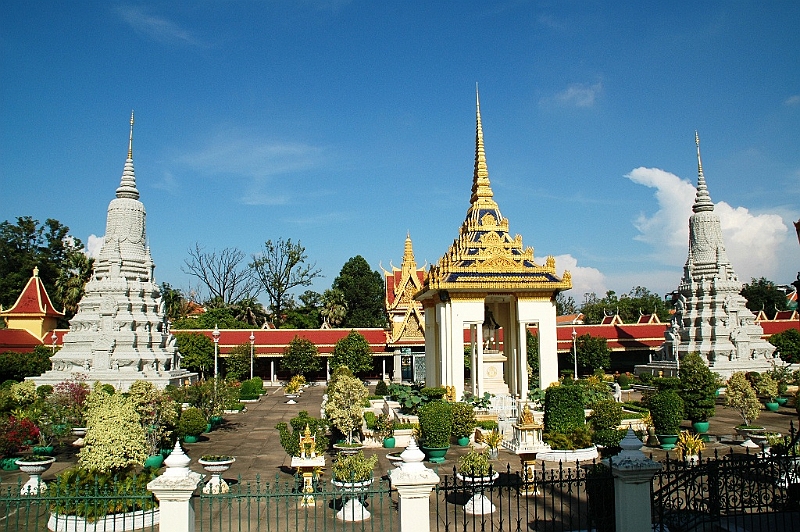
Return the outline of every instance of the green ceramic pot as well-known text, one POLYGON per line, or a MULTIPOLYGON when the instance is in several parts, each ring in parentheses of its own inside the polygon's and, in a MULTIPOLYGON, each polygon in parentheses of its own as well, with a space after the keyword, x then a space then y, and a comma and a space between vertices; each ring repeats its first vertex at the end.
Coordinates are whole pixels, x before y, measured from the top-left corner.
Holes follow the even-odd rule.
POLYGON ((383 447, 386 448, 394 448, 395 446, 396 441, 394 437, 392 436, 393 437, 388 437, 383 439, 383 447))
POLYGON ((779 397, 775 399, 779 405, 780 406, 785 406, 787 403, 789 399, 786 397, 779 397))
POLYGON ((657 436, 659 440, 661 448, 665 450, 671 450, 675 448, 679 436, 677 434, 669 435, 663 435, 659 434, 657 436))
POLYGON ((704 434, 708 432, 710 425, 709 421, 697 421, 692 423, 692 426, 696 433, 700 434, 704 434))
POLYGON ((469 445, 470 441, 470 440, 468 436, 464 436, 457 439, 457 441, 458 445, 464 447, 469 445))
POLYGON ((184 435, 183 438, 184 443, 196 443, 198 440, 199 436, 195 435, 184 435))
POLYGON ((764 402, 766 409, 772 412, 777 412, 780 406, 778 402, 764 402))
POLYGON ((147 458, 144 463, 144 467, 152 468, 153 469, 157 469, 161 467, 163 463, 165 457, 160 454, 152 455, 147 458))
POLYGON ((423 445, 421 448, 426 455, 429 461, 433 463, 440 463, 444 462, 446 453, 450 446, 438 448, 433 448, 427 447, 423 445))
POLYGON ((33 446, 32 448, 33 454, 38 455, 49 456, 53 456, 54 452, 54 446, 50 445, 51 446, 33 446))

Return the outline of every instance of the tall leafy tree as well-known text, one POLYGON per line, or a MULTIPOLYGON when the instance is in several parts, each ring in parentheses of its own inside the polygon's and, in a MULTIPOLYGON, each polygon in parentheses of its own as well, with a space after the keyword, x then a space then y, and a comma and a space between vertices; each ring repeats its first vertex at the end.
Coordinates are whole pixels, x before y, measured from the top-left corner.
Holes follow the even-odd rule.
POLYGON ((225 358, 225 372, 226 378, 241 381, 247 376, 249 376, 250 366, 250 343, 246 343, 234 346, 225 358))
MULTIPOLYGON (((579 374, 590 374, 599 369, 606 369, 610 367, 610 350, 607 345, 607 339, 600 337, 593 337, 587 334, 576 337, 576 348, 579 374)), ((569 358, 570 363, 574 363, 573 355, 570 351, 569 358)))
POLYGON ((90 280, 94 263, 94 259, 89 257, 81 252, 76 252, 68 255, 60 271, 55 284, 57 298, 62 302, 64 308, 65 314, 72 316, 77 312, 79 303, 84 294, 84 290, 86 283, 90 280))
MULTIPOLYGON (((80 240, 70 235, 68 227, 53 219, 47 219, 43 224, 29 216, 17 217, 15 225, 8 221, 0 222, 0 304, 7 308, 14 304, 35 268, 39 269, 39 276, 56 306, 61 309, 64 304, 56 287, 56 282, 62 275, 62 270, 69 268, 70 261, 74 255, 83 255, 83 246, 80 240)), ((73 317, 68 314, 67 319, 73 317)))
POLYGON ((199 372, 203 378, 213 369, 214 359, 214 345, 212 340, 205 335, 200 333, 178 333, 176 336, 176 344, 180 353, 183 357, 181 367, 188 370, 199 372))
POLYGON ((315 278, 321 277, 321 270, 316 268, 316 263, 308 263, 308 257, 304 248, 299 241, 295 244, 291 239, 283 240, 282 238, 274 242, 270 240, 266 241, 261 252, 253 256, 253 261, 249 264, 269 299, 269 309, 277 326, 284 320, 284 308, 288 304, 291 290, 300 286, 310 286, 315 278))
POLYGON ((330 363, 332 371, 341 366, 346 366, 355 374, 370 371, 373 365, 372 354, 369 344, 364 336, 353 329, 347 336, 341 339, 335 344, 330 363))
POLYGON ((555 300, 556 304, 556 309, 557 315, 561 316, 574 314, 578 314, 578 308, 577 304, 575 300, 572 296, 566 296, 563 292, 559 292, 557 295, 555 300))
POLYGON ((173 288, 169 283, 163 282, 161 286, 162 301, 164 302, 165 312, 167 318, 172 321, 177 320, 181 318, 185 318, 188 313, 189 307, 189 303, 180 289, 173 288))
POLYGON ((210 309, 196 317, 188 317, 179 319, 173 322, 172 329, 212 329, 216 327, 220 329, 246 329, 253 328, 247 323, 236 319, 231 309, 226 307, 219 307, 210 309))
POLYGON ((342 292, 347 308, 342 326, 347 328, 382 327, 386 325, 386 316, 384 308, 384 300, 385 296, 383 280, 380 273, 372 270, 366 260, 362 256, 358 255, 346 261, 340 273, 333 283, 333 288, 342 292))
POLYGON ((251 269, 247 266, 245 253, 236 248, 226 248, 219 251, 208 252, 196 242, 194 248, 189 248, 189 258, 185 259, 183 271, 195 277, 205 286, 209 293, 208 300, 212 306, 225 306, 245 299, 258 297, 259 291, 259 285, 251 269))
POLYGON ((295 336, 293 340, 288 344, 284 350, 281 366, 283 370, 289 371, 293 375, 306 375, 319 370, 321 366, 317 348, 315 344, 306 338, 295 336))
POLYGON ((800 362, 800 333, 795 329, 787 329, 785 331, 771 335, 767 340, 776 347, 777 355, 786 362, 794 364, 800 362))
POLYGON ((585 323, 590 324, 600 323, 607 312, 613 314, 617 312, 624 323, 635 323, 642 314, 649 314, 656 313, 662 322, 668 322, 670 317, 669 309, 663 299, 658 294, 650 292, 646 287, 637 286, 631 289, 629 293, 618 297, 615 291, 608 291, 603 298, 598 298, 595 293, 586 294, 584 303, 581 308, 585 323))
POLYGON ((759 278, 752 278, 750 283, 744 284, 740 294, 747 299, 747 308, 756 313, 763 309, 769 319, 773 319, 777 311, 787 310, 787 299, 785 293, 777 289, 776 285, 771 281, 763 277, 759 278))

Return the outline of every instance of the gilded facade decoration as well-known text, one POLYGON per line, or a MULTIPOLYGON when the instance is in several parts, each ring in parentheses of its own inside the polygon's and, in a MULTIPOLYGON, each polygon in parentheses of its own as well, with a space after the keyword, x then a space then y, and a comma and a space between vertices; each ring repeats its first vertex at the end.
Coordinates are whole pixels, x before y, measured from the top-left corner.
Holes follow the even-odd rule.
POLYGON ((414 295, 422 288, 422 279, 424 275, 424 268, 417 268, 414 256, 411 238, 407 235, 404 251, 403 261, 400 268, 392 267, 392 271, 383 270, 386 287, 385 304, 389 320, 389 344, 396 344, 410 341, 418 343, 424 339, 424 317, 422 311, 422 304, 414 300, 414 295))

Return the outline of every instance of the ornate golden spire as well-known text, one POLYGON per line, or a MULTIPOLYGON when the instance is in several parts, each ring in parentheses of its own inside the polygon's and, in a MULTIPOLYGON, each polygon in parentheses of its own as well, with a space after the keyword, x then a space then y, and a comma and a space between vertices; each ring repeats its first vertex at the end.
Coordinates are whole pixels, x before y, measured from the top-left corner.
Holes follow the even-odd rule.
POLYGON ((695 202, 693 206, 693 212, 710 211, 714 211, 714 205, 710 198, 706 184, 702 166, 699 135, 697 131, 695 133, 695 140, 697 149, 698 171, 698 182, 695 202))
POLYGON ((476 143, 475 160, 472 193, 470 203, 473 204, 482 198, 492 198, 493 194, 490 185, 488 170, 486 160, 483 136, 478 87, 476 82, 476 143))
POLYGON ((119 198, 139 199, 139 193, 136 187, 134 167, 132 157, 132 144, 133 134, 134 116, 133 111, 131 113, 130 124, 129 145, 127 158, 124 167, 119 188, 116 191, 116 197, 119 198))

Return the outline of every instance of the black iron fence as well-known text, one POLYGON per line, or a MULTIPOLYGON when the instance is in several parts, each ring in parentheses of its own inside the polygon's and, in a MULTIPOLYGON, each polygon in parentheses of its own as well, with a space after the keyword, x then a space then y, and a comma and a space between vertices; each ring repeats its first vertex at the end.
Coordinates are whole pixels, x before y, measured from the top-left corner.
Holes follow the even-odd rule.
POLYGON ((695 461, 677 460, 667 457, 652 483, 652 508, 654 531, 667 532, 729 530, 800 531, 800 458, 797 454, 797 436, 793 431, 791 436, 773 450, 755 453, 732 453, 699 458, 695 461))
POLYGON ((543 463, 539 466, 531 466, 522 471, 512 471, 509 464, 504 471, 492 472, 486 477, 461 476, 454 468, 452 475, 445 475, 435 490, 432 513, 432 529, 445 532, 498 531, 527 531, 556 532, 578 530, 600 530, 604 532, 613 532, 615 528, 614 516, 613 481, 608 467, 598 462, 585 466, 566 467, 562 464, 554 468, 547 468, 543 463))

